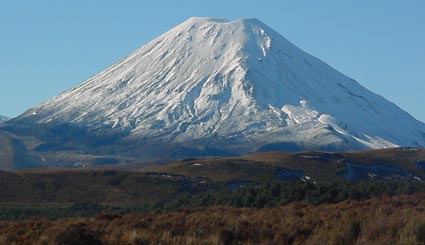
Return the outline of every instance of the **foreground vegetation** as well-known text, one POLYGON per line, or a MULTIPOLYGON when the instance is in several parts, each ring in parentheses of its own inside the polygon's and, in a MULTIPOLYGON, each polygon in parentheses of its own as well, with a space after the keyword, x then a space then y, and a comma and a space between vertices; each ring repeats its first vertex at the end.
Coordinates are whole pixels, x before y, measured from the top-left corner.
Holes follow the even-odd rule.
POLYGON ((311 205, 296 203, 273 208, 257 209, 219 207, 174 211, 158 211, 141 214, 130 214, 122 215, 105 213, 89 218, 71 218, 56 220, 50 220, 46 218, 35 218, 26 220, 10 222, 0 222, 0 244, 148 244, 152 242, 166 244, 226 244, 249 243, 297 244, 425 244, 425 194, 418 194, 410 196, 387 196, 360 201, 346 201, 336 204, 311 205))
POLYGON ((276 153, 264 153, 237 158, 185 159, 171 164, 123 171, 105 168, 99 169, 37 169, 14 172, 0 172, 0 244, 232 244, 410 244, 425 244, 425 154, 423 150, 399 148, 389 152, 385 150, 355 153, 328 153, 308 152, 296 154, 276 153), (345 173, 351 172, 357 178, 348 178, 345 173), (356 169, 345 163, 357 163, 356 169))

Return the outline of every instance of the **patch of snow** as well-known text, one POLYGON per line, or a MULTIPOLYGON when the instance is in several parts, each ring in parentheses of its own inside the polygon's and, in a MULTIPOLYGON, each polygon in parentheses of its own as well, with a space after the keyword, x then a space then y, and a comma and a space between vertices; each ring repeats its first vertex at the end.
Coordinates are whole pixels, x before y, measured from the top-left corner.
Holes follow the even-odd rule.
POLYGON ((73 167, 76 168, 85 168, 86 166, 86 164, 81 162, 78 162, 74 164, 73 167))

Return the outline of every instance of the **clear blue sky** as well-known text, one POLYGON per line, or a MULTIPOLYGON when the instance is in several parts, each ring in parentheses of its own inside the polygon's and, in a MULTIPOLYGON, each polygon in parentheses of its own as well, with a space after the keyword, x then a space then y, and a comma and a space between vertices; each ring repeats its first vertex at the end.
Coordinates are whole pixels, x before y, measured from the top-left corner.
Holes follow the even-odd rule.
POLYGON ((88 78, 104 69, 140 46, 192 16, 207 16, 231 19, 246 17, 256 17, 280 33, 300 48, 324 61, 343 73, 359 81, 362 85, 394 102, 420 120, 425 121, 425 1, 421 0, 373 0, 323 0, 319 1, 305 0, 290 1, 244 0, 239 1, 223 0, 198 1, 178 0, 133 1, 83 0, 60 0, 14 1, 0 1, 0 115, 15 116, 63 91, 79 84, 88 78))

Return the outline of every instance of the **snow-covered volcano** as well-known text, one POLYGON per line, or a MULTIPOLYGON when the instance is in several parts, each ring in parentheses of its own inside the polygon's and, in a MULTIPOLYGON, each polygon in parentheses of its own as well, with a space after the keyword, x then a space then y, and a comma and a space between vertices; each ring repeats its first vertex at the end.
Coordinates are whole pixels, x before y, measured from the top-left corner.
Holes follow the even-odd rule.
POLYGON ((392 103, 373 93, 318 59, 302 51, 276 32, 257 19, 241 19, 232 21, 210 18, 191 18, 143 46, 114 65, 76 87, 28 111, 13 121, 35 124, 51 125, 65 123, 84 128, 98 135, 112 132, 120 135, 120 140, 125 142, 142 140, 146 142, 183 143, 196 142, 196 148, 206 144, 228 152, 241 154, 258 150, 295 148, 300 149, 330 149, 338 150, 408 146, 425 146, 425 125, 392 103))

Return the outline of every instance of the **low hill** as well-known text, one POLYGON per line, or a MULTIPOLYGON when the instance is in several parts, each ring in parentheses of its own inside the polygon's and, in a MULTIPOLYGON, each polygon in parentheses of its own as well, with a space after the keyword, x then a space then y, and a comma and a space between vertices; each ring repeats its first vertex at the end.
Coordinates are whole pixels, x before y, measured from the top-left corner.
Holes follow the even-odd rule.
MULTIPOLYGON (((135 158, 127 157, 123 157, 118 154, 107 152, 109 153, 89 154, 83 150, 78 150, 71 146, 62 146, 57 143, 50 143, 37 136, 33 136, 19 135, 3 129, 4 125, 0 127, 0 170, 12 171, 33 168, 69 168, 85 166, 95 166, 105 164, 111 164, 124 163, 137 160, 135 158)), ((39 131, 43 131, 42 127, 39 131)))
POLYGON ((218 158, 196 158, 186 159, 170 164, 156 166, 152 166, 140 169, 143 172, 160 172, 183 175, 193 177, 204 177, 216 180, 227 181, 234 179, 257 182, 260 182, 277 178, 285 180, 298 179, 308 179, 322 182, 340 179, 359 180, 366 179, 404 178, 425 180, 425 149, 417 148, 395 148, 388 149, 364 151, 341 153, 334 153, 311 151, 296 153, 285 153, 277 152, 259 153, 240 157, 218 158))
POLYGON ((40 167, 41 162, 39 158, 35 157, 28 152, 27 147, 31 144, 32 140, 30 139, 24 140, 20 137, 8 132, 0 130, 0 170, 14 170, 18 169, 40 167))
POLYGON ((10 118, 5 116, 1 116, 0 114, 0 123, 6 122, 6 121, 10 120, 10 118))

